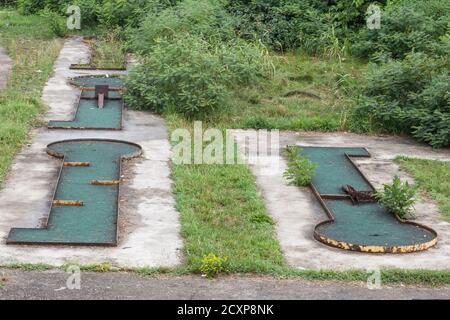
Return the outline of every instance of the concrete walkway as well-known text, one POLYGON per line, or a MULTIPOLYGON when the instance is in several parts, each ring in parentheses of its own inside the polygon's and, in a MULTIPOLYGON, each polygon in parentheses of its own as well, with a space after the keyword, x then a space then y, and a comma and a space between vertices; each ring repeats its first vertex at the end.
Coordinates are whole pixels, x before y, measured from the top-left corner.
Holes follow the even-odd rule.
MULTIPOLYGON (((148 113, 125 110, 124 117, 124 130, 118 131, 48 130, 45 126, 31 131, 32 143, 24 148, 15 158, 0 195, 0 264, 5 265, 13 263, 44 263, 58 266, 68 262, 87 264, 109 262, 114 265, 126 267, 163 266, 174 266, 180 263, 180 254, 183 244, 179 232, 180 226, 174 198, 171 192, 170 163, 171 154, 167 131, 161 118, 148 113), (119 246, 106 248, 96 247, 32 246, 6 245, 5 241, 11 227, 34 228, 42 227, 48 216, 61 162, 47 155, 45 149, 47 144, 57 141, 78 138, 97 138, 116 139, 137 143, 143 147, 144 157, 123 164, 123 183, 121 187, 119 226, 119 246)), ((54 75, 48 82, 44 90, 43 98, 49 109, 43 120, 71 120, 75 111, 75 103, 80 92, 66 83, 68 78, 87 74, 102 74, 106 72, 90 72, 68 70, 71 63, 85 63, 89 57, 89 49, 80 38, 72 38, 67 40, 56 62, 54 75)))
POLYGON ((2 90, 6 88, 8 79, 9 77, 12 66, 12 61, 6 53, 4 49, 0 47, 0 90, 2 90))
MULTIPOLYGON (((300 188, 289 185, 283 176, 286 166, 285 158, 279 156, 279 149, 274 154, 250 166, 255 176, 270 215, 275 219, 277 235, 288 263, 294 267, 312 269, 331 269, 338 270, 376 268, 433 269, 450 269, 450 222, 443 220, 436 203, 430 200, 416 204, 417 222, 425 224, 438 232, 438 245, 426 251, 406 254, 366 254, 346 251, 326 246, 313 239, 314 226, 328 218, 309 188, 300 188)), ((385 183, 391 182, 394 175, 398 175, 403 179, 413 180, 410 176, 399 168, 393 161, 396 156, 402 155, 427 159, 450 160, 450 149, 439 150, 419 144, 411 139, 395 137, 382 137, 336 133, 305 133, 281 132, 279 148, 283 149, 287 145, 350 147, 367 147, 372 156, 371 158, 353 158, 361 170, 378 189, 385 183)), ((234 135, 243 154, 245 151, 245 138, 248 133, 244 130, 235 130, 234 135)))
POLYGON ((275 299, 336 299, 340 300, 353 299, 450 299, 450 287, 435 289, 397 286, 391 287, 382 285, 381 289, 369 290, 365 284, 360 284, 298 280, 278 280, 270 277, 230 276, 212 280, 205 279, 197 276, 167 277, 163 276, 153 277, 143 277, 129 273, 82 273, 80 277, 80 290, 71 290, 67 289, 68 274, 61 271, 29 272, 14 270, 0 270, 0 276, 6 280, 4 288, 0 290, 0 299, 162 299, 181 299, 185 300, 196 299, 214 300, 219 299, 275 299))

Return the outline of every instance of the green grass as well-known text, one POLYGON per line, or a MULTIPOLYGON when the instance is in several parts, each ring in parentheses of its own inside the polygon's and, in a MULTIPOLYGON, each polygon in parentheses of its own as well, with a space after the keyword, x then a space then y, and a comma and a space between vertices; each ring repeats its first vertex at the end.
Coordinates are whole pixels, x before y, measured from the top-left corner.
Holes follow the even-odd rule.
POLYGON ((224 128, 241 128, 299 130, 339 131, 347 128, 348 116, 353 103, 351 98, 359 81, 364 64, 360 61, 352 59, 347 59, 342 62, 322 58, 305 56, 300 53, 292 53, 281 56, 274 55, 276 70, 274 78, 264 81, 256 87, 238 90, 228 103, 230 107, 224 109, 219 113, 213 115, 208 119, 212 126, 224 128))
POLYGON ((280 247, 275 237, 273 221, 267 214, 265 207, 257 192, 254 178, 247 167, 243 165, 175 165, 173 169, 173 176, 175 183, 174 189, 177 200, 177 208, 181 215, 181 233, 185 240, 185 246, 184 251, 187 265, 194 271, 199 270, 202 258, 210 253, 223 257, 228 257, 229 269, 233 272, 266 272, 280 268, 285 264, 280 247))
MULTIPOLYGON (((270 273, 285 267, 286 263, 283 256, 275 234, 274 222, 267 213, 264 203, 258 192, 255 179, 247 165, 173 165, 172 176, 174 183, 173 189, 177 203, 177 208, 181 216, 181 233, 185 242, 184 246, 185 268, 191 272, 199 272, 204 257, 211 253, 221 257, 228 257, 227 268, 232 272, 261 272, 270 273)), ((192 124, 181 117, 171 114, 166 120, 170 130, 181 128, 192 130, 192 124)))
POLYGON ((0 92, 0 181, 1 184, 14 155, 28 139, 28 131, 36 122, 38 116, 44 109, 41 99, 43 86, 52 73, 52 66, 62 46, 62 41, 53 37, 44 18, 31 16, 26 19, 10 11, 0 11, 0 46, 4 47, 13 61, 13 69, 6 89, 0 92))
POLYGON ((428 160, 404 157, 399 157, 395 160, 400 164, 400 166, 412 175, 420 189, 430 195, 439 204, 440 210, 444 217, 450 219, 450 162, 448 161, 428 160))
POLYGON ((0 39, 4 40, 7 39, 51 39, 55 37, 54 33, 51 28, 49 22, 46 18, 38 16, 24 16, 20 15, 15 11, 0 8, 0 39))
POLYGON ((110 33, 101 38, 94 41, 92 45, 92 56, 91 65, 99 68, 112 69, 116 69, 125 68, 125 52, 123 46, 123 44, 117 37, 114 33, 110 33))

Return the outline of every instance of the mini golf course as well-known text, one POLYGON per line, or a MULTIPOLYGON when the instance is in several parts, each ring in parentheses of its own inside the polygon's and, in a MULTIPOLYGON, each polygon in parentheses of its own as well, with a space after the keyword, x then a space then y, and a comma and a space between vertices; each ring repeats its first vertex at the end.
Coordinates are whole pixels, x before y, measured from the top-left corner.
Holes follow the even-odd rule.
MULTIPOLYGON (((7 244, 55 244, 116 246, 118 237, 118 205, 120 193, 121 169, 122 160, 140 156, 143 152, 139 145, 123 141, 96 139, 61 140, 47 145, 47 154, 63 160, 50 212, 44 228, 33 229, 29 228, 12 228, 7 239, 7 244)), ((82 90, 77 108, 76 118, 72 121, 50 121, 48 129, 103 129, 121 130, 123 101, 120 91, 123 85, 121 79, 113 77, 101 77, 89 76, 73 79, 71 83, 82 90)))
POLYGON ((48 129, 63 129, 96 130, 120 130, 122 127, 123 101, 121 93, 123 85, 122 79, 115 77, 102 77, 89 76, 72 79, 71 84, 80 88, 81 92, 77 105, 75 118, 71 121, 50 121, 48 125, 48 129))
POLYGON ((15 228, 10 231, 7 242, 11 244, 64 244, 79 245, 83 244, 100 245, 117 245, 118 202, 120 190, 121 166, 122 159, 127 159, 139 156, 141 152, 140 146, 130 143, 120 141, 91 139, 93 140, 77 140, 56 142, 48 146, 47 153, 63 161, 53 202, 46 227, 41 229, 23 229, 15 228))
POLYGON ((354 163, 350 157, 370 157, 369 152, 364 148, 307 147, 301 147, 300 154, 319 166, 311 184, 311 188, 330 219, 315 226, 314 235, 315 239, 330 246, 348 250, 375 253, 405 253, 425 250, 435 245, 437 241, 437 233, 430 228, 416 223, 401 220, 394 215, 388 212, 369 196, 376 190, 354 163), (345 191, 345 186, 351 186, 362 199, 345 191))

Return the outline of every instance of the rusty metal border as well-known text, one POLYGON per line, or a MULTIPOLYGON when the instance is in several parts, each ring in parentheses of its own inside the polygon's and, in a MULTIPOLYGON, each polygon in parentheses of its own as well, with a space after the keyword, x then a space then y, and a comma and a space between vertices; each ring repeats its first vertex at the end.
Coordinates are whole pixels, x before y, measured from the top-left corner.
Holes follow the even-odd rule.
MULTIPOLYGON (((313 184, 311 182, 309 186, 315 196, 327 215, 329 219, 321 222, 315 226, 313 235, 316 240, 328 246, 349 251, 354 251, 368 253, 390 253, 394 254, 409 253, 427 250, 437 244, 438 238, 438 233, 433 229, 422 224, 402 219, 397 215, 394 216, 399 222, 412 225, 427 230, 433 234, 434 238, 430 241, 420 244, 401 246, 380 246, 358 245, 332 239, 321 235, 318 230, 322 225, 331 224, 335 222, 335 218, 331 210, 326 204, 324 200, 327 199, 341 200, 345 201, 346 199, 350 201, 351 197, 347 195, 333 194, 327 194, 321 195, 313 184)), ((356 164, 351 157, 360 158, 370 158, 371 156, 370 152, 364 147, 363 149, 369 154, 366 156, 353 156, 348 153, 344 153, 346 157, 372 189, 371 191, 375 191, 376 189, 356 164)), ((301 149, 303 147, 326 148, 331 148, 328 147, 300 146, 298 145, 301 149)))
MULTIPOLYGON (((50 208, 43 228, 38 229, 48 229, 48 224, 51 212, 53 208, 53 201, 55 200, 57 191, 61 178, 62 172, 64 168, 65 156, 50 149, 52 145, 63 143, 78 142, 87 142, 89 141, 100 142, 123 143, 131 145, 139 148, 139 151, 128 156, 121 156, 118 168, 119 172, 119 180, 122 176, 122 165, 123 161, 138 158, 144 154, 142 146, 136 143, 120 140, 96 138, 91 139, 89 138, 83 138, 79 139, 70 139, 53 142, 46 146, 46 153, 51 156, 62 160, 57 179, 50 204, 50 208)), ((74 243, 66 242, 68 243, 54 242, 30 242, 14 241, 8 240, 11 229, 6 240, 6 245, 40 245, 75 246, 88 246, 111 247, 117 247, 119 240, 119 229, 120 209, 121 187, 121 182, 117 186, 118 190, 117 195, 117 217, 116 238, 114 243, 74 243)), ((35 228, 17 228, 20 229, 37 229, 35 228)))

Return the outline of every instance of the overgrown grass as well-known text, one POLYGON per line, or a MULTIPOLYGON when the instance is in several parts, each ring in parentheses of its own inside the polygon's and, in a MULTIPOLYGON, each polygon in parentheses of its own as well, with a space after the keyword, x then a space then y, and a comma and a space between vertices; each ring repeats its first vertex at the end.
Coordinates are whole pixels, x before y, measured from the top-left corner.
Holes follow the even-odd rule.
POLYGON ((28 139, 28 132, 31 126, 35 124, 37 117, 44 109, 41 99, 42 90, 45 83, 52 73, 52 66, 62 46, 62 41, 53 37, 45 18, 31 16, 24 18, 10 11, 0 11, 0 46, 4 47, 13 61, 13 69, 6 89, 0 93, 0 183, 1 183, 14 155, 28 139))
POLYGON ((184 250, 187 265, 194 271, 199 270, 202 258, 210 253, 223 257, 228 257, 229 268, 231 272, 269 272, 280 268, 285 262, 279 245, 275 237, 273 221, 267 214, 264 204, 258 194, 253 176, 245 165, 175 165, 173 169, 173 176, 175 183, 175 193, 177 200, 177 208, 181 215, 182 228, 181 233, 185 240, 185 246, 184 250))
MULTIPOLYGON (((181 216, 181 233, 185 241, 184 247, 185 263, 184 268, 190 272, 199 272, 204 257, 211 253, 221 257, 228 257, 227 266, 230 272, 255 272, 272 273, 287 266, 275 235, 274 222, 268 214, 263 201, 258 192, 255 179, 247 165, 173 165, 172 176, 174 183, 174 191, 177 203, 177 208, 181 216)), ((192 131, 192 124, 181 117, 172 115, 165 117, 170 130, 185 128, 192 131)))
POLYGON ((274 78, 263 82, 257 86, 236 92, 229 103, 230 107, 211 117, 211 125, 221 127, 266 129, 336 131, 347 129, 348 116, 353 104, 351 97, 356 90, 357 83, 360 79, 361 71, 364 67, 363 62, 352 59, 341 61, 307 56, 300 53, 290 53, 283 55, 274 55, 276 71, 274 78))
POLYGON ((111 69, 118 69, 125 68, 125 53, 122 41, 119 39, 115 33, 109 33, 102 37, 93 41, 92 46, 92 54, 91 65, 98 68, 111 69))
POLYGON ((428 160, 404 157, 399 157, 395 160, 400 164, 402 168, 409 172, 414 178, 419 187, 424 191, 432 196, 433 199, 439 203, 440 210, 444 217, 450 219, 450 162, 448 161, 428 160))

